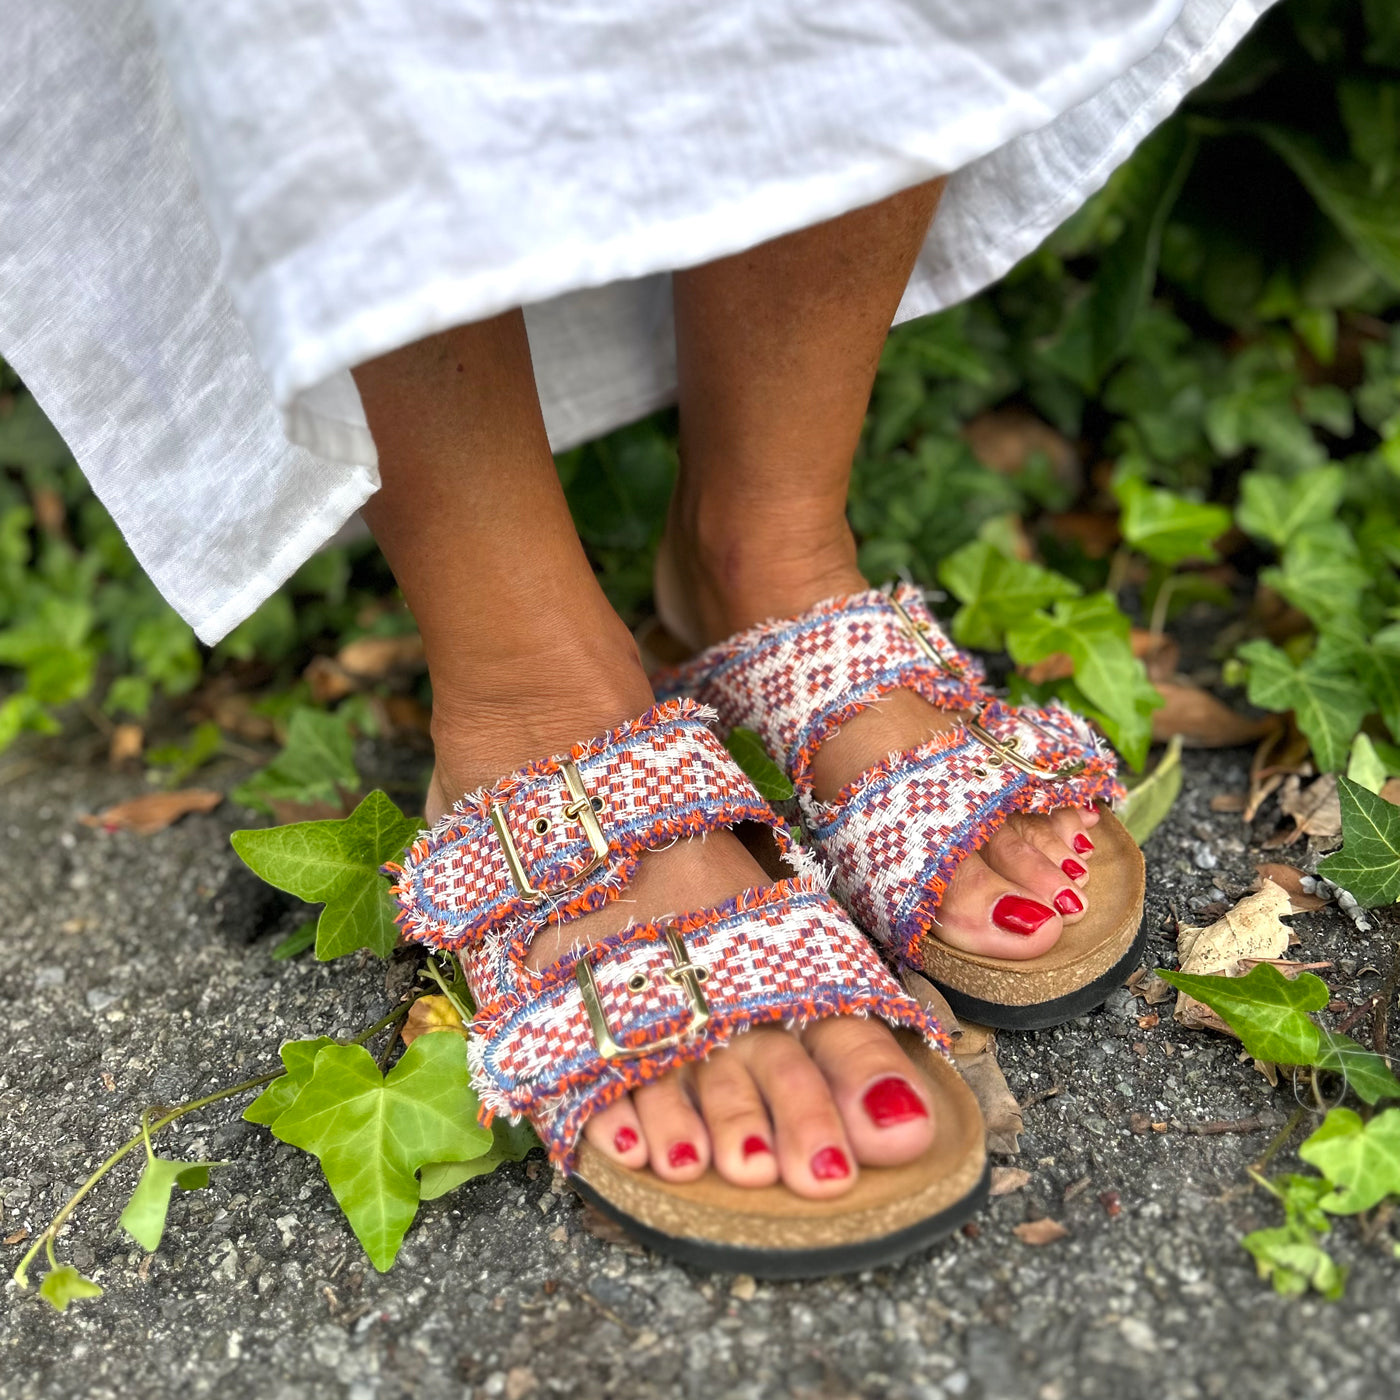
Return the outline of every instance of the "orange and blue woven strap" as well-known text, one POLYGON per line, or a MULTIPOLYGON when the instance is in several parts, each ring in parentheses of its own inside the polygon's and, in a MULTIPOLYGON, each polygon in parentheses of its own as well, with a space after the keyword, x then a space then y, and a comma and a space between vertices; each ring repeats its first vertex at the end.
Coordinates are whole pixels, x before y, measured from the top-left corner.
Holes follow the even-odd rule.
POLYGON ((877 1015, 947 1048, 938 1026, 902 989, 815 874, 798 874, 718 906, 628 928, 539 972, 526 966, 531 940, 547 922, 566 922, 620 894, 645 850, 749 820, 769 826, 780 854, 794 871, 813 866, 707 725, 709 713, 684 698, 659 705, 638 720, 472 794, 412 847, 395 874, 401 924, 410 938, 460 954, 477 1010, 469 1035, 469 1059, 485 1122, 497 1113, 529 1117, 554 1159, 568 1169, 580 1129, 593 1111, 681 1063, 703 1057, 749 1026, 774 1022, 797 1025, 838 1014, 877 1015), (580 826, 586 801, 605 855, 580 826), (534 900, 522 893, 521 883, 547 894, 534 900), (503 825, 514 856, 501 855, 503 825))
POLYGON ((936 926, 938 907, 960 863, 1017 812, 1039 813, 1118 797, 1115 760, 1084 720, 1061 707, 1011 707, 990 695, 974 662, 956 650, 928 611, 918 590, 902 585, 889 594, 876 590, 824 602, 798 618, 761 625, 703 652, 687 664, 653 679, 659 693, 687 692, 715 709, 722 724, 755 727, 790 771, 810 843, 833 871, 833 889, 864 929, 901 965, 919 966, 918 944, 936 926), (810 764, 817 749, 847 719, 899 687, 913 690, 943 709, 957 710, 969 721, 865 771, 827 804, 811 791, 810 764))

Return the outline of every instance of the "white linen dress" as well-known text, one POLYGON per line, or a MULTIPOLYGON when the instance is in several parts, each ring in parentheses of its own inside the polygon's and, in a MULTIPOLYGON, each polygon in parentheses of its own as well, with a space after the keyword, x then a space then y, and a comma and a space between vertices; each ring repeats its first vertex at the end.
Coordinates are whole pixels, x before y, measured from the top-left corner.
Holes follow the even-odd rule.
POLYGON ((440 329, 524 305, 550 441, 559 450, 664 405, 675 393, 669 275, 948 173, 952 178, 898 314, 901 319, 947 307, 996 279, 1070 214, 1228 52, 1272 0, 379 0, 26 0, 5 14, 6 83, 0 90, 0 349, 47 411, 159 589, 207 642, 224 635, 329 538, 379 486, 375 451, 349 368, 440 329))

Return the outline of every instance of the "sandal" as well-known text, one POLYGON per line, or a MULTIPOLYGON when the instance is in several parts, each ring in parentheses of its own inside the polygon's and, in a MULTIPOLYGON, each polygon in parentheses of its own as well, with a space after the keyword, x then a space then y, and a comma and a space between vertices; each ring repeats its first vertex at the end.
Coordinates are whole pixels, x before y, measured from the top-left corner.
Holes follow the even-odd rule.
POLYGON ((1046 813, 1056 808, 1105 802, 1120 794, 1113 759, 1082 719, 1057 704, 1045 709, 1008 706, 984 689, 982 668, 951 645, 913 586, 825 600, 800 617, 757 625, 652 678, 657 695, 690 694, 717 711, 724 726, 753 728, 793 782, 799 812, 813 846, 835 872, 833 888, 856 920, 898 965, 922 971, 937 985, 958 1018, 1007 1029, 1037 1029, 1070 1020, 1100 1005, 1137 964, 1146 937, 1142 924, 1145 872, 1140 850, 1106 806, 1095 829, 1096 858, 1090 863, 1088 912, 1041 957, 1021 962, 958 950, 937 937, 938 905, 963 857, 983 845, 1013 812, 1046 813), (898 688, 913 690, 938 708, 976 716, 913 749, 892 755, 848 784, 830 804, 819 801, 811 790, 810 767, 816 751, 847 719, 898 688))
POLYGON ((498 1113, 527 1118, 579 1193, 654 1250, 698 1267, 765 1277, 808 1277, 889 1263, 958 1227, 985 1201, 988 1181, 983 1122, 975 1099, 947 1057, 947 1039, 933 1018, 905 992, 826 890, 813 865, 710 728, 712 713, 683 698, 656 706, 637 720, 469 795, 413 845, 395 874, 401 926, 408 937, 460 955, 477 1008, 469 1039, 469 1062, 485 1125, 498 1113), (794 1025, 841 1014, 877 1015, 891 1025, 924 1078, 938 1130, 933 1145, 922 1156, 897 1168, 864 1168, 850 1192, 826 1202, 800 1198, 781 1184, 754 1189, 732 1186, 713 1170, 685 1185, 624 1167, 579 1138, 588 1116, 681 1063, 699 1059, 751 1026, 772 1022, 794 1025), (532 938, 550 921, 565 922, 622 895, 645 851, 735 826, 767 868, 787 875, 721 905, 632 926, 539 972, 525 966, 532 938))

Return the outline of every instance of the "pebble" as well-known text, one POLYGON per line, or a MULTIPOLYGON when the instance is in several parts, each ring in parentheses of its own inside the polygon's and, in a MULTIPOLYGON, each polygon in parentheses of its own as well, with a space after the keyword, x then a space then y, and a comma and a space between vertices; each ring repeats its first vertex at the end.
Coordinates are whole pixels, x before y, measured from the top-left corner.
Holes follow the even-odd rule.
POLYGON ((1218 858, 1214 850, 1207 846, 1203 845, 1198 847, 1193 857, 1193 863, 1200 870, 1215 870, 1219 863, 1218 858))

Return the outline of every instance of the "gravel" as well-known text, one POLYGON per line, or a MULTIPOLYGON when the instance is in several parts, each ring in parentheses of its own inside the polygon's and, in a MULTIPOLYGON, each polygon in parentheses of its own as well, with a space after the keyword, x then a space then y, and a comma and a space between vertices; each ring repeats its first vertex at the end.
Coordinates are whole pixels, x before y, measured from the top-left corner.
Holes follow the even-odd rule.
MULTIPOLYGON (((1386 1242, 1364 1246, 1352 1221, 1334 1231, 1335 1254, 1353 1270, 1344 1303, 1279 1298, 1256 1277, 1239 1235, 1277 1219, 1274 1207, 1243 1175, 1270 1133, 1197 1135, 1180 1126, 1257 1115, 1281 1124, 1293 1102, 1286 1087, 1273 1088, 1222 1038, 1177 1027, 1163 1004, 1157 1026, 1139 1024, 1148 1009, 1123 989, 1101 1011, 1053 1031, 1000 1036, 1000 1059, 1014 1093, 1030 1102, 1015 1164, 1032 1173, 1028 1185, 993 1202, 976 1227, 895 1268, 799 1285, 702 1276, 592 1234, 581 1205, 538 1159, 507 1167, 425 1207, 390 1274, 370 1268, 311 1159, 238 1118, 243 1102, 219 1104, 185 1120, 162 1140, 167 1152, 226 1159, 209 1190, 176 1195, 162 1249, 149 1258, 116 1225, 137 1166, 129 1160, 79 1209, 58 1248, 106 1290, 61 1316, 9 1284, 0 1304, 0 1397, 352 1400, 490 1396, 897 1397, 912 1400, 1114 1400, 1318 1396, 1363 1400, 1388 1391, 1400 1365, 1396 1265, 1386 1242), (1046 1214, 1064 1223, 1069 1238, 1036 1249, 1020 1243, 1011 1227, 1046 1214)), ((353 1033, 386 1012, 406 970, 361 956, 330 965, 272 962, 268 951, 305 913, 262 889, 232 857, 226 837, 242 816, 231 804, 147 838, 85 829, 77 815, 139 791, 140 779, 92 768, 20 765, 0 790, 0 987, 7 1054, 0 1064, 0 1233, 37 1232, 96 1163, 132 1131, 143 1105, 191 1098, 270 1067, 285 1038, 353 1033)), ((1148 966, 1172 963, 1171 919, 1245 892, 1259 853, 1236 817, 1211 812, 1210 796, 1245 786, 1244 755, 1187 755, 1183 798, 1149 846, 1148 966)), ((1334 993, 1355 1003, 1375 992, 1390 957, 1383 926, 1365 933, 1332 908, 1296 920, 1307 960, 1334 959, 1334 993)), ((371 752, 363 763, 390 771, 410 759, 371 752)), ((25 1245, 5 1248, 7 1274, 25 1245)))

